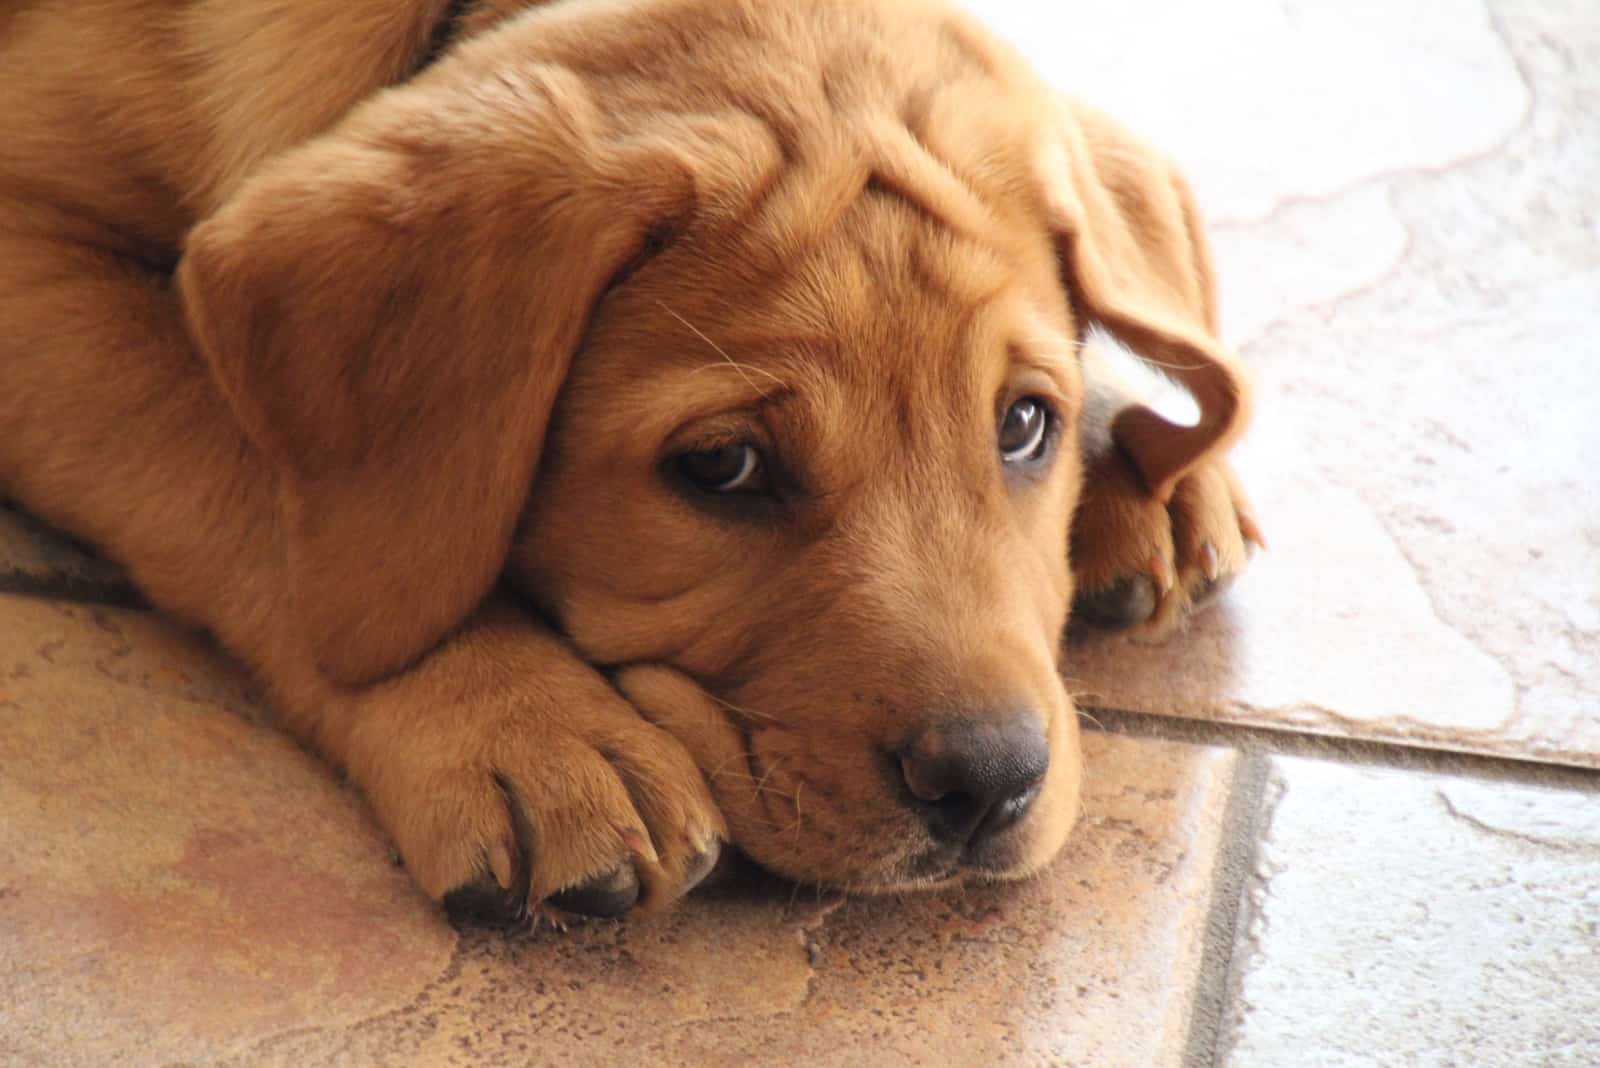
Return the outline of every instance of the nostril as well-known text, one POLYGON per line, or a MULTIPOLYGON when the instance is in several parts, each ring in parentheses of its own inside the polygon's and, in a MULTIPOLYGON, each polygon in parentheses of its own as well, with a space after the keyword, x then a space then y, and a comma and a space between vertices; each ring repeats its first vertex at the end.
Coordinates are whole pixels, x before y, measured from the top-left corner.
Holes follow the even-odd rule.
POLYGON ((1049 763, 1048 743, 1038 717, 1028 712, 1003 720, 960 720, 933 725, 923 731, 899 753, 900 770, 905 784, 931 830, 941 838, 970 843, 1002 831, 1019 821, 1037 796, 1049 763))
POLYGON ((987 805, 970 795, 957 793, 948 795, 932 802, 924 814, 925 820, 938 837, 953 841, 965 841, 971 839, 984 820, 989 810, 987 805))
POLYGON ((975 832, 974 837, 981 837, 1000 833, 1018 822, 1032 805, 1042 786, 1041 780, 1021 792, 990 807, 980 825, 975 832))
POLYGON ((929 743, 920 738, 909 753, 902 754, 900 761, 902 777, 912 796, 920 801, 944 805, 955 805, 967 800, 964 794, 947 787, 943 781, 946 777, 943 762, 937 752, 943 745, 937 738, 929 743))

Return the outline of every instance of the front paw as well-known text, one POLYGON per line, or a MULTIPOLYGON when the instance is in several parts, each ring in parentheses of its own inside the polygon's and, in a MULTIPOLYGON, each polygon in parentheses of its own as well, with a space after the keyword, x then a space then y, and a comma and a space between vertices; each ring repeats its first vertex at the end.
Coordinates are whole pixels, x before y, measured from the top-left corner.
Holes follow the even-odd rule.
POLYGON ((559 702, 547 694, 443 710, 426 728, 394 733, 387 746, 359 746, 376 760, 359 776, 414 878, 456 918, 468 922, 517 926, 536 914, 615 917, 636 909, 658 909, 692 889, 712 869, 727 831, 700 772, 679 742, 647 721, 591 671, 561 687, 559 702))
POLYGON ((1138 640, 1159 641, 1169 637, 1192 613, 1212 602, 1245 569, 1254 547, 1265 544, 1238 479, 1225 461, 1200 465, 1177 485, 1170 501, 1163 505, 1148 494, 1132 466, 1120 453, 1112 450, 1091 465, 1072 531, 1071 556, 1077 589, 1071 616, 1074 632, 1089 629, 1127 631, 1138 640))

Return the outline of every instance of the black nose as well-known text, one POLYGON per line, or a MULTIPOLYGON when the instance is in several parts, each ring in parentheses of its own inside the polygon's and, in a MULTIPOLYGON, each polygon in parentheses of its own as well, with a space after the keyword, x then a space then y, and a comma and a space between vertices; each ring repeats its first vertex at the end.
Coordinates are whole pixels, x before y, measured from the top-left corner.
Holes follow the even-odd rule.
POLYGON ((1010 827, 1022 817, 1037 796, 1048 767, 1050 750, 1040 717, 1028 712, 997 720, 951 720, 927 728, 899 752, 902 777, 932 832, 942 839, 974 846, 1010 827))

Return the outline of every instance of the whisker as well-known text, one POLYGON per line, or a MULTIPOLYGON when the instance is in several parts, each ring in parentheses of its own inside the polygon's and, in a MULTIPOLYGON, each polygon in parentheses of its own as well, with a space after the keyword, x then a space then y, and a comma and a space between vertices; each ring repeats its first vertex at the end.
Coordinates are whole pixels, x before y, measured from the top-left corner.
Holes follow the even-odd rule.
POLYGON ((791 799, 795 812, 795 818, 791 828, 797 848, 798 847, 803 827, 803 815, 800 802, 800 794, 803 787, 803 782, 797 782, 795 792, 791 799))
MULTIPOLYGON (((762 761, 767 764, 766 770, 759 781, 755 783, 754 792, 758 797, 767 790, 767 783, 777 769, 781 762, 781 758, 773 758, 762 761)), ((771 792, 779 796, 788 796, 775 788, 771 792)))
MULTIPOLYGON (((747 384, 764 398, 768 396, 767 391, 761 389, 750 375, 750 371, 759 369, 746 367, 736 361, 712 339, 684 317, 661 301, 657 300, 659 306, 704 342, 744 378, 747 384)), ((775 376, 763 371, 777 383, 781 389, 783 382, 775 376)), ((720 366, 715 364, 707 366, 720 366)))
POLYGON ((717 776, 721 775, 738 774, 729 770, 731 765, 737 764, 743 760, 743 754, 740 753, 727 758, 712 769, 706 770, 702 772, 708 776, 717 776))
MULTIPOLYGON (((760 794, 783 798, 792 802, 796 796, 768 783, 763 779, 762 783, 756 784, 756 792, 760 794)), ((734 770, 721 770, 708 773, 708 777, 728 777, 736 780, 743 779, 748 781, 748 777, 734 770)))
POLYGON ((714 694, 708 694, 713 701, 729 711, 745 716, 758 721, 771 722, 778 722, 776 717, 736 705, 721 698, 714 694))
POLYGON ((708 370, 724 369, 730 366, 742 373, 758 374, 770 379, 781 389, 787 388, 787 384, 779 376, 768 370, 750 364, 740 363, 727 358, 723 361, 705 364, 690 370, 688 374, 698 374, 708 370))

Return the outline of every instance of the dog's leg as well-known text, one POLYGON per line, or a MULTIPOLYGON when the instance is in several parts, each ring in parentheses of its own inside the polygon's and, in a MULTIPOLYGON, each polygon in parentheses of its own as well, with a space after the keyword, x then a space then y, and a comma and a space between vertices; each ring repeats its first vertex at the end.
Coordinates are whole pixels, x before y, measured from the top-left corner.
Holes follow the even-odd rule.
POLYGON ((1163 640, 1192 613, 1225 589, 1247 564, 1251 544, 1263 544, 1247 499, 1229 464, 1221 457, 1201 465, 1178 484, 1166 505, 1150 496, 1132 463, 1111 439, 1111 424, 1117 413, 1134 404, 1183 403, 1183 397, 1109 339, 1100 337, 1084 348, 1085 406, 1079 430, 1087 475, 1072 529, 1070 554, 1077 592, 1072 611, 1073 628, 1130 629, 1137 639, 1163 640))
POLYGON ((508 603, 491 603, 413 668, 372 686, 346 690, 323 679, 297 630, 282 575, 277 498, 270 474, 238 429, 189 342, 168 278, 100 249, 45 234, 0 206, 0 487, 41 516, 97 545, 126 567, 155 604, 209 628, 264 679, 280 714, 295 733, 339 762, 366 794, 425 891, 481 918, 516 919, 545 898, 574 912, 611 913, 670 900, 698 881, 714 857, 724 825, 699 771, 678 742, 646 721, 558 637, 508 603))
POLYGON ((270 580, 278 552, 273 484, 232 421, 188 340, 168 278, 129 258, 57 234, 71 227, 89 236, 90 227, 63 219, 52 233, 39 225, 49 208, 0 206, 0 487, 37 514, 91 543, 129 569, 138 584, 168 611, 210 626, 226 623, 224 639, 237 646, 261 638, 263 629, 255 620, 279 613, 281 593, 270 580))

